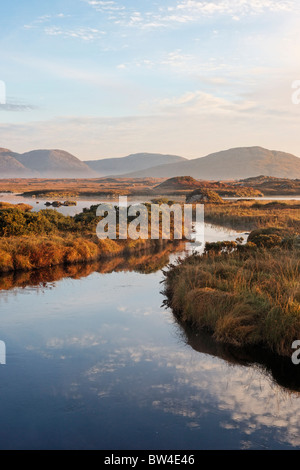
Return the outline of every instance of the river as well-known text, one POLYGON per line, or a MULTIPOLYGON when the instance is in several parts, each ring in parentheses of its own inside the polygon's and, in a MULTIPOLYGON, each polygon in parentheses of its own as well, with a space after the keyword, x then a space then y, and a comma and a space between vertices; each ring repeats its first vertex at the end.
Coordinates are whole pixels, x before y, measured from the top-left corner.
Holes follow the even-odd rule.
MULTIPOLYGON (((63 198, 35 198, 22 196, 12 193, 0 193, 0 201, 8 202, 14 204, 22 203, 31 205, 34 212, 49 208, 45 206, 46 202, 56 200, 62 203, 68 199, 72 201, 76 201, 76 206, 60 207, 56 209, 64 215, 68 215, 73 216, 81 212, 84 208, 88 208, 92 205, 98 205, 101 203, 113 203, 117 204, 118 200, 115 198, 103 197, 99 196, 98 198, 89 197, 63 198)), ((300 200, 300 196, 271 196, 267 197, 246 198, 249 199, 262 201, 267 200, 280 200, 284 201, 293 200, 300 200)), ((136 197, 132 196, 128 198, 128 203, 135 203, 144 202, 145 197, 136 197)), ((171 200, 183 202, 184 198, 181 196, 170 196, 171 200)), ((225 200, 234 200, 245 199, 245 198, 222 198, 225 200)))
MULTIPOLYGON (((37 272, 9 275, 0 278, 0 339, 6 344, 6 365, 0 365, 0 449, 65 449, 146 450, 247 449, 289 449, 300 447, 299 424, 300 420, 299 369, 288 361, 277 362, 260 354, 225 350, 213 342, 210 337, 190 331, 178 324, 171 312, 163 307, 162 267, 183 253, 181 246, 176 253, 165 252, 145 255, 138 258, 108 260, 93 265, 58 268, 37 272)), ((240 233, 205 224, 205 241, 235 239, 240 233)))

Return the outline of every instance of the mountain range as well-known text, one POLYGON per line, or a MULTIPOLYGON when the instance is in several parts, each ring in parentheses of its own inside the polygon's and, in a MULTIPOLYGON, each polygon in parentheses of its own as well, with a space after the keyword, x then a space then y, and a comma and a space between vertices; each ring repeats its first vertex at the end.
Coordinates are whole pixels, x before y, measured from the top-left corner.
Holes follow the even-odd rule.
POLYGON ((37 178, 93 178, 118 175, 119 176, 129 172, 138 171, 143 171, 160 164, 169 164, 187 161, 187 159, 179 156, 156 154, 143 153, 131 155, 121 158, 117 158, 88 161, 82 161, 71 154, 62 150, 36 150, 21 154, 12 151, 4 148, 0 148, 0 178, 26 178, 30 177, 37 178))
POLYGON ((118 158, 112 158, 93 161, 86 161, 85 163, 92 169, 97 172, 100 176, 121 175, 131 172, 142 171, 148 170, 153 167, 163 164, 169 164, 174 163, 185 162, 188 160, 183 157, 172 155, 153 154, 145 153, 139 153, 137 154, 133 154, 126 157, 118 158))
POLYGON ((205 157, 175 163, 166 165, 161 165, 145 170, 132 172, 125 175, 127 177, 161 177, 192 176, 193 178, 207 180, 235 180, 258 176, 260 175, 295 179, 300 177, 300 158, 287 153, 265 149, 261 147, 245 147, 241 148, 235 148, 211 154, 205 157))
POLYGON ((262 175, 283 178, 295 179, 300 178, 300 158, 288 153, 265 149, 261 147, 240 147, 218 152, 203 157, 190 160, 176 155, 169 155, 146 153, 133 154, 122 158, 116 158, 82 161, 73 155, 62 150, 36 150, 20 154, 4 148, 0 148, 0 178, 93 178, 111 176, 115 177, 138 178, 152 177, 157 178, 168 178, 180 176, 191 176, 196 179, 209 180, 231 180, 242 179, 262 175))

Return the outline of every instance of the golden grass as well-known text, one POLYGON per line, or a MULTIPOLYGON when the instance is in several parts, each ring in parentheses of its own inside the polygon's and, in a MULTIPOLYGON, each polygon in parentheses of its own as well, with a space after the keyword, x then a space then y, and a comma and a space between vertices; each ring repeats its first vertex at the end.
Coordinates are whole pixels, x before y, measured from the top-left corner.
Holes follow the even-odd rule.
POLYGON ((178 265, 172 265, 165 274, 165 291, 169 305, 183 322, 188 322, 199 328, 206 328, 213 333, 215 339, 223 343, 239 346, 250 345, 262 345, 281 355, 292 355, 291 345, 293 341, 300 338, 300 250, 296 248, 290 249, 277 247, 270 250, 261 249, 251 250, 247 253, 236 251, 230 254, 207 254, 203 256, 193 256, 180 261, 178 265))
POLYGON ((121 254, 110 257, 101 257, 100 260, 81 263, 65 264, 60 264, 53 266, 42 267, 38 269, 33 269, 13 271, 13 264, 10 272, 3 273, 0 277, 0 290, 8 290, 16 287, 35 286, 44 285, 45 283, 58 281, 66 277, 77 279, 88 276, 94 272, 105 273, 109 273, 119 271, 134 271, 144 273, 155 272, 159 270, 168 263, 171 252, 183 250, 183 243, 174 244, 165 242, 162 246, 138 251, 127 256, 121 254))
POLYGON ((258 228, 275 227, 284 228, 289 231, 300 234, 300 205, 299 201, 276 201, 261 201, 257 202, 253 201, 238 201, 234 202, 228 202, 221 206, 212 204, 208 204, 205 208, 205 221, 224 226, 229 226, 238 230, 252 230, 258 228))
MULTIPOLYGON (((7 238, 4 237, 0 238, 0 273, 6 273, 14 271, 27 271, 61 265, 69 265, 79 263, 87 263, 101 259, 101 260, 126 256, 128 257, 144 253, 144 262, 148 264, 148 270, 151 270, 152 264, 155 265, 156 260, 151 261, 147 254, 150 251, 157 250, 168 247, 175 250, 178 245, 170 241, 154 240, 100 240, 94 235, 79 236, 71 233, 61 233, 59 234, 11 237, 7 238)), ((139 265, 143 265, 143 258, 141 257, 139 265)), ((167 259, 164 259, 166 265, 167 259)))

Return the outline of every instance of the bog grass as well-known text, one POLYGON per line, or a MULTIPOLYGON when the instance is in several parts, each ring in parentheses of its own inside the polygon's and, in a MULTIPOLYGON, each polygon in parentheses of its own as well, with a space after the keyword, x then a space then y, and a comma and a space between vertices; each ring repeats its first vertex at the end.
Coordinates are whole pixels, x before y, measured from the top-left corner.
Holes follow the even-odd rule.
POLYGON ((217 253, 210 251, 203 256, 193 255, 170 267, 165 273, 165 293, 168 299, 168 304, 181 321, 190 323, 196 328, 204 328, 211 332, 217 341, 242 347, 248 345, 261 345, 280 355, 292 355, 291 345, 293 341, 300 338, 300 250, 294 245, 288 248, 277 246, 268 249, 255 247, 251 242, 248 249, 217 253))
POLYGON ((259 228, 276 227, 283 228, 292 233, 300 234, 300 205, 299 201, 253 201, 229 201, 222 205, 209 204, 205 208, 205 220, 218 225, 225 226, 239 230, 251 230, 259 228))

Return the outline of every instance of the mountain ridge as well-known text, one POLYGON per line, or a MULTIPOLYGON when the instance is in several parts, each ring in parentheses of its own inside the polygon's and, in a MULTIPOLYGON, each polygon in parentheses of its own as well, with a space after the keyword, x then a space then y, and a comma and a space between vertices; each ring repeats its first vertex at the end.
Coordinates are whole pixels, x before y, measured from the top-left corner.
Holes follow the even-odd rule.
POLYGON ((143 171, 129 173, 123 176, 130 177, 165 177, 170 178, 185 175, 190 175, 197 179, 210 180, 226 180, 235 179, 235 180, 262 175, 278 177, 295 178, 300 178, 300 158, 294 155, 280 151, 274 150, 270 150, 257 146, 252 147, 239 147, 213 153, 206 156, 173 164, 162 165, 143 171))
POLYGON ((130 168, 134 171, 141 171, 157 165, 163 160, 165 164, 173 163, 188 160, 185 158, 180 156, 167 154, 149 153, 139 153, 135 154, 131 154, 127 156, 118 158, 112 158, 95 160, 85 161, 88 166, 99 173, 99 176, 110 176, 116 174, 121 175, 127 173, 130 168))
POLYGON ((109 176, 113 177, 140 178, 168 178, 184 176, 191 176, 196 179, 209 180, 239 180, 252 177, 265 176, 294 179, 300 178, 300 158, 294 155, 280 151, 267 149, 258 146, 233 148, 210 154, 202 157, 189 160, 177 155, 144 153, 132 154, 121 158, 90 160, 83 161, 63 150, 55 149, 49 150, 43 149, 35 150, 21 154, 5 148, 0 148, 0 178, 24 178, 28 177, 39 178, 93 178, 109 176), (165 162, 157 166, 156 162, 165 162), (130 171, 133 167, 135 171, 130 171))

